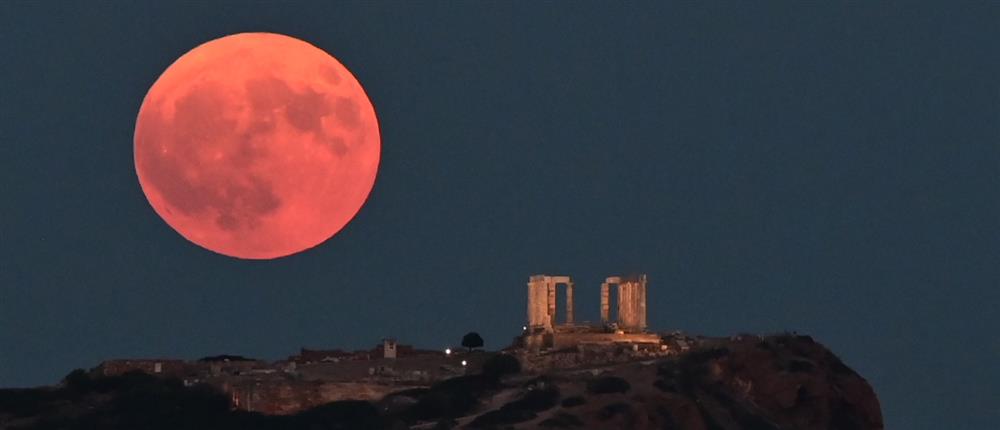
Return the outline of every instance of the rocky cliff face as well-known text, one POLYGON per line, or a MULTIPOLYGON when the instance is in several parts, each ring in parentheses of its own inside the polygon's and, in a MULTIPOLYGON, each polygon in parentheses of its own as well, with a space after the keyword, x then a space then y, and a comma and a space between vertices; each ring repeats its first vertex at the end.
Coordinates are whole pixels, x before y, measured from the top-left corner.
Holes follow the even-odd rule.
MULTIPOLYGON (((862 377, 846 366, 832 353, 808 337, 783 336, 758 340, 748 339, 721 346, 706 353, 712 358, 694 368, 708 371, 693 390, 689 390, 686 394, 705 405, 719 405, 709 415, 721 424, 734 420, 739 421, 741 416, 754 416, 776 428, 810 429, 815 428, 860 429, 883 429, 880 405, 874 391, 862 377)), ((660 366, 661 381, 676 380, 692 370, 668 366, 660 366)))
POLYGON ((468 416, 448 423, 457 427, 486 428, 689 429, 693 430, 810 429, 874 430, 883 428, 880 406, 875 393, 863 378, 847 367, 829 350, 805 336, 765 337, 750 336, 710 342, 700 348, 673 358, 652 360, 587 369, 549 373, 538 377, 524 375, 506 379, 507 386, 479 399, 484 406, 468 416))
POLYGON ((879 402, 869 384, 820 344, 805 336, 746 337, 708 342, 679 356, 531 374, 517 373, 518 363, 512 356, 500 356, 484 365, 484 373, 445 380, 429 387, 392 394, 378 402, 340 401, 288 416, 269 416, 232 410, 226 396, 207 387, 185 387, 179 383, 137 374, 93 380, 78 374, 67 379, 61 387, 32 390, 0 390, 0 429, 146 428, 151 429, 420 429, 466 428, 507 429, 562 428, 591 429, 651 429, 734 430, 793 429, 874 430, 883 428, 879 402))

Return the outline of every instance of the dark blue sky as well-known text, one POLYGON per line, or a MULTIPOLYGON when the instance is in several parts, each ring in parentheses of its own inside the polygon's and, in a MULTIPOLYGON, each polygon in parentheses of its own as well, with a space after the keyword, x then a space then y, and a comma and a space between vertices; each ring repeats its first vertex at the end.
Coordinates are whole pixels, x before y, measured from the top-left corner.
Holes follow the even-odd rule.
POLYGON ((860 5, 714 3, 708 6, 637 4, 365 3, 249 7, 243 3, 184 6, 0 1, 0 387, 54 383, 75 367, 89 367, 111 357, 184 357, 231 353, 278 359, 307 347, 370 347, 385 335, 425 347, 455 346, 466 331, 479 330, 490 348, 504 347, 523 325, 526 277, 537 272, 575 276, 578 319, 597 319, 598 283, 607 275, 645 271, 650 277, 649 321, 654 328, 715 335, 792 330, 813 334, 869 380, 881 398, 888 429, 993 428, 1000 419, 1000 316, 1000 54, 1000 7, 994 2, 860 5), (332 240, 308 252, 275 261, 242 261, 214 254, 186 241, 153 213, 138 184, 132 158, 133 123, 145 92, 164 69, 187 50, 213 38, 244 31, 271 31, 302 38, 332 53, 358 76, 377 108, 383 135, 382 165, 373 195, 354 221, 332 240))

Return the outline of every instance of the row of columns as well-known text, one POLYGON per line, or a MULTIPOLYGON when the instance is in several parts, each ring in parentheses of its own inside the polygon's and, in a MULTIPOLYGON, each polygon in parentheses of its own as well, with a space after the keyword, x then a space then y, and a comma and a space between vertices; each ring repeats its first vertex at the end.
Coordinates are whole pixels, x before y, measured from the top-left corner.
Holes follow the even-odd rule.
POLYGON ((641 331, 647 329, 647 314, 646 310, 647 304, 647 279, 645 274, 634 278, 623 280, 619 277, 609 277, 601 284, 600 301, 601 323, 608 324, 610 319, 610 286, 614 284, 617 288, 618 306, 617 313, 618 319, 617 324, 622 330, 641 331))
MULTIPOLYGON (((617 288, 618 305, 617 310, 617 324, 622 330, 643 331, 647 328, 647 279, 645 274, 629 278, 609 277, 601 285, 600 295, 601 305, 601 323, 608 324, 610 317, 610 286, 614 284, 617 288)), ((573 282, 569 276, 534 275, 529 278, 528 287, 528 306, 527 313, 528 326, 534 328, 541 327, 550 332, 556 324, 557 310, 556 287, 561 284, 566 285, 566 324, 574 324, 573 282)))
POLYGON ((566 285, 566 324, 572 324, 574 320, 573 303, 573 284, 570 277, 564 276, 535 275, 529 278, 528 287, 528 325, 533 328, 542 327, 549 331, 556 325, 557 310, 556 287, 561 284, 566 285))

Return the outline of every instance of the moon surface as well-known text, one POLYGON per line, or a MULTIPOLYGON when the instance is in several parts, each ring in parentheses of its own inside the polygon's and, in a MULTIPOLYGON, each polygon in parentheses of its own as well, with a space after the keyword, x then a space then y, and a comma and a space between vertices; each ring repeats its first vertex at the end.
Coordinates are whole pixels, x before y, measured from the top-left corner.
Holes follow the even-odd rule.
POLYGON ((356 215, 372 190, 379 165, 381 146, 378 122, 372 105, 360 83, 341 63, 319 48, 295 38, 271 33, 241 33, 210 41, 187 52, 166 69, 147 93, 138 115, 134 139, 135 165, 141 187, 154 210, 176 231, 195 244, 224 255, 247 259, 270 259, 290 255, 318 245, 336 234, 356 215))

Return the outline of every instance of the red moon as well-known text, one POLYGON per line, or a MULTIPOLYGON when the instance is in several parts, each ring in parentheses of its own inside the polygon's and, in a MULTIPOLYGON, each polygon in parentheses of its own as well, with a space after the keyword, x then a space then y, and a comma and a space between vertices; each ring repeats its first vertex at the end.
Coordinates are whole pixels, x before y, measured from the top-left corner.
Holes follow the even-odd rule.
POLYGON ((246 259, 270 259, 290 255, 316 246, 340 231, 359 211, 373 187, 379 163, 381 147, 379 128, 374 108, 359 82, 342 64, 321 49, 292 37, 268 33, 243 33, 215 39, 192 49, 169 66, 152 86, 139 109, 134 138, 135 165, 141 187, 154 210, 176 231, 193 243, 221 254, 246 259))

